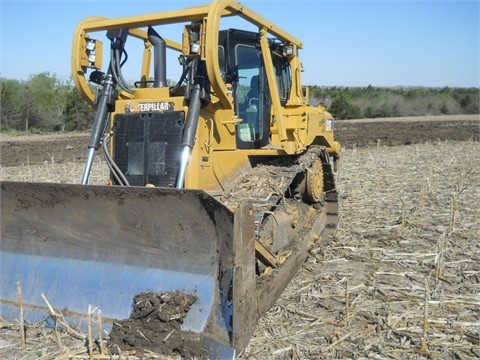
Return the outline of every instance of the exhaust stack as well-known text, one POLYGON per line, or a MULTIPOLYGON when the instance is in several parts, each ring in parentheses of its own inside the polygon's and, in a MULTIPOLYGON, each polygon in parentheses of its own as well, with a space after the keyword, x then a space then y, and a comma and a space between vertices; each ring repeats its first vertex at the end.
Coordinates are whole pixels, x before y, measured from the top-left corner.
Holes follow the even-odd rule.
POLYGON ((167 86, 166 73, 166 44, 163 38, 150 26, 148 29, 148 39, 152 44, 154 48, 154 83, 153 87, 158 88, 167 86))

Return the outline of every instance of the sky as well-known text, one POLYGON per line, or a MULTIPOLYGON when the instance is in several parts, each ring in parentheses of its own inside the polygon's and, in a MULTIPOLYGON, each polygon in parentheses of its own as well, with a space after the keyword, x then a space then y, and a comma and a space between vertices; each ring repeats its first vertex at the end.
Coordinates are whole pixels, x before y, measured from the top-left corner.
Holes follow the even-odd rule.
MULTIPOLYGON (((480 0, 278 0, 245 0, 240 2, 303 41, 305 47, 299 52, 303 66, 302 81, 304 85, 333 86, 371 86, 480 87, 480 0)), ((208 3, 207 0, 5 0, 0 0, 0 77, 27 80, 30 76, 46 71, 62 79, 68 79, 70 75, 71 50, 73 34, 76 26, 84 17, 99 16, 111 18, 165 11, 208 3)), ((177 79, 176 61, 170 59, 166 69, 175 68, 174 76, 167 75, 169 79, 177 79)), ((127 72, 124 76, 128 81, 136 76, 127 72)), ((108 46, 108 40, 104 37, 104 44, 108 46)), ((133 59, 136 54, 128 54, 133 59)))

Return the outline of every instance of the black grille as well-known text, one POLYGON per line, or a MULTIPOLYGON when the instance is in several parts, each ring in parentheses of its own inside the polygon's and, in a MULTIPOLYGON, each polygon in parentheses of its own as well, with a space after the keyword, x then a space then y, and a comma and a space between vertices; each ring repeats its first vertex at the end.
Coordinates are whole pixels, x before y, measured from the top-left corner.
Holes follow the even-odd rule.
POLYGON ((141 113, 117 114, 114 118, 113 142, 114 150, 114 161, 126 177, 131 185, 138 186, 143 186, 148 183, 157 186, 165 187, 174 186, 178 170, 180 155, 180 147, 184 124, 184 112, 164 112, 160 113, 141 113))

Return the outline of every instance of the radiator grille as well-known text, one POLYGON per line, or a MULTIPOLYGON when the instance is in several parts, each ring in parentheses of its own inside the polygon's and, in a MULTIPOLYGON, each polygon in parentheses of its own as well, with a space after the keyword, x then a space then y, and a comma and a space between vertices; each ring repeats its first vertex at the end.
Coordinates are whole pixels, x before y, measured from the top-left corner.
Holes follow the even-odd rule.
POLYGON ((162 112, 160 113, 140 113, 118 114, 114 117, 113 139, 114 161, 126 177, 131 185, 144 187, 147 183, 162 187, 169 187, 174 186, 178 170, 180 155, 180 147, 184 124, 184 112, 162 112))

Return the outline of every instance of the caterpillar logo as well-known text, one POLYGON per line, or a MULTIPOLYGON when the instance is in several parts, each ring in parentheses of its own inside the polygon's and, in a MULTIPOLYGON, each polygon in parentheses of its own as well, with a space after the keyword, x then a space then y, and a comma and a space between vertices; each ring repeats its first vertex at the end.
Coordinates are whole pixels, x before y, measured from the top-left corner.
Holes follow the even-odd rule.
POLYGON ((139 103, 139 111, 141 112, 145 112, 160 111, 158 112, 167 111, 172 111, 174 107, 174 103, 172 102, 148 102, 144 103, 139 103))
POLYGON ((125 107, 125 113, 138 112, 159 112, 174 111, 174 102, 143 102, 141 103, 128 103, 125 107))

